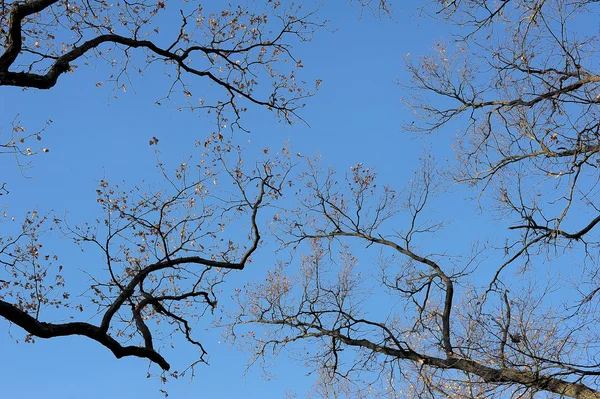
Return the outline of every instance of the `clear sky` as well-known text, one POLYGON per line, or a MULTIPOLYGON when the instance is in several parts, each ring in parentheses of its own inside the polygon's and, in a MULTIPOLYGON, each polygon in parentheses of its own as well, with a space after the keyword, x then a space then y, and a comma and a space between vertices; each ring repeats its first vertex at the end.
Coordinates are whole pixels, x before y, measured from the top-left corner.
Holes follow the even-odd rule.
MULTIPOLYGON (((320 31, 311 42, 297 45, 293 52, 305 65, 302 77, 308 81, 324 80, 320 90, 299 113, 311 126, 300 123, 290 126, 279 123, 271 113, 251 108, 243 117, 244 126, 252 133, 237 132, 239 142, 250 140, 249 154, 265 146, 279 147, 288 137, 296 153, 321 153, 324 163, 343 170, 359 162, 377 167, 383 182, 401 185, 410 175, 426 142, 401 131, 400 123, 412 117, 400 100, 402 90, 395 82, 409 79, 403 64, 406 55, 424 53, 437 40, 448 36, 444 24, 418 16, 418 1, 396 2, 392 20, 376 18, 366 11, 361 17, 359 7, 348 7, 347 2, 327 1, 318 12, 323 19, 329 19, 329 31, 320 31)), ((7 157, 0 159, 0 166, 13 192, 7 206, 16 216, 36 206, 41 210, 53 210, 59 214, 68 213, 70 220, 81 222, 98 210, 95 203, 97 182, 104 177, 113 181, 124 180, 133 185, 145 180, 156 179, 154 150, 147 143, 155 135, 159 140, 164 162, 175 165, 193 150, 193 144, 215 128, 212 119, 189 112, 178 112, 175 104, 154 105, 154 101, 162 96, 165 78, 155 71, 133 79, 133 88, 111 100, 108 88, 95 86, 105 67, 80 65, 75 73, 62 76, 54 89, 45 92, 4 87, 0 96, 0 119, 4 130, 16 115, 30 130, 42 126, 46 119, 54 120, 41 143, 51 151, 34 158, 25 178, 20 176, 12 160, 7 157)), ((19 329, 0 320, 2 398, 41 398, 161 398, 160 383, 156 378, 146 379, 148 362, 135 358, 118 360, 104 347, 83 338, 74 337, 37 341, 34 345, 14 342, 23 336, 19 329)), ((302 364, 281 357, 275 380, 264 380, 259 369, 252 369, 244 376, 247 355, 222 344, 219 332, 209 329, 200 336, 210 355, 210 367, 199 367, 195 379, 169 383, 167 389, 173 398, 219 397, 226 398, 283 398, 287 389, 294 389, 301 396, 312 384, 313 378, 302 364)), ((61 252, 61 264, 74 271, 91 267, 90 260, 68 248, 61 252)), ((445 197, 446 210, 458 219, 465 210, 462 196, 445 197)), ((456 134, 449 130, 434 149, 440 163, 451 153, 447 138, 456 134)), ((227 288, 259 276, 261 271, 251 268, 233 277, 227 288)), ((167 354, 174 367, 191 347, 183 345, 167 354)), ((256 255, 253 268, 268 268, 273 262, 266 253, 256 255)), ((454 234, 468 228, 457 220, 457 230, 447 236, 449 245, 454 234)), ((50 240, 60 245, 60 237, 50 236, 50 240)))

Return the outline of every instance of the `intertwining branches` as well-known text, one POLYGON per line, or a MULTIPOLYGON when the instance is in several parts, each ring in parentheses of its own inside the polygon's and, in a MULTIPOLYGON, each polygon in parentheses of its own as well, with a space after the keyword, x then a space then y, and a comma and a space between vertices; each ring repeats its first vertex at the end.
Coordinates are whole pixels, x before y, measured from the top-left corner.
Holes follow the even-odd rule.
MULTIPOLYGON (((293 5, 286 6, 278 2, 268 2, 262 10, 253 11, 248 7, 231 5, 227 8, 207 12, 202 5, 180 2, 125 2, 46 0, 26 1, 7 1, 0 4, 0 40, 4 49, 0 59, 0 85, 47 89, 54 87, 60 76, 93 59, 104 60, 113 68, 106 80, 113 83, 115 90, 126 90, 130 83, 130 74, 139 74, 154 64, 163 64, 166 77, 172 81, 167 97, 178 93, 189 99, 189 108, 214 110, 222 123, 228 119, 227 112, 233 112, 233 123, 237 122, 248 104, 263 106, 278 113, 280 117, 289 122, 296 116, 297 109, 303 105, 302 99, 312 94, 296 76, 296 71, 303 64, 291 54, 292 45, 299 41, 308 41, 321 24, 315 21, 314 13, 293 5), (215 98, 194 95, 195 87, 205 93, 211 84, 218 88, 215 98), (195 86, 193 78, 205 83, 202 88, 195 86)), ((96 84, 103 85, 104 79, 96 84)))
POLYGON ((494 272, 506 263, 477 246, 462 256, 452 255, 451 248, 441 255, 426 252, 441 224, 434 221, 428 209, 440 186, 432 161, 426 157, 422 167, 403 191, 378 186, 375 171, 359 164, 344 177, 331 171, 323 171, 312 162, 297 183, 301 205, 296 209, 278 214, 283 248, 296 254, 291 260, 299 258, 299 267, 286 260, 271 272, 265 282, 251 285, 238 292, 239 310, 228 325, 228 337, 252 350, 251 362, 265 362, 285 349, 307 354, 302 357, 320 372, 320 392, 329 392, 328 386, 349 397, 444 397, 479 398, 524 397, 538 393, 579 398, 598 398, 597 380, 600 370, 596 355, 598 309, 589 308, 575 317, 557 309, 556 298, 575 305, 578 300, 565 294, 571 290, 552 277, 545 284, 537 276, 527 273, 517 282, 497 277, 494 272), (268 334, 256 334, 254 327, 268 328, 268 334), (375 266, 368 254, 374 251, 378 260, 375 266), (310 341, 312 350, 307 353, 303 341, 310 341), (488 283, 493 280, 495 284, 491 291, 488 283))
MULTIPOLYGON (((301 178, 300 208, 279 214, 281 246, 293 254, 263 282, 239 292, 239 311, 229 323, 229 337, 250 347, 253 362, 265 360, 286 349, 302 348, 303 357, 319 371, 318 392, 328 398, 330 392, 352 396, 456 398, 547 397, 599 398, 600 363, 598 359, 598 239, 597 176, 599 141, 598 109, 597 30, 589 28, 588 14, 598 2, 490 0, 435 2, 437 15, 456 23, 456 43, 437 43, 433 53, 407 63, 414 80, 407 88, 407 102, 421 119, 407 124, 409 130, 429 133, 461 125, 451 177, 493 197, 493 204, 480 195, 481 211, 488 211, 492 205, 509 225, 504 246, 482 243, 458 256, 451 247, 434 254, 434 235, 443 225, 428 218, 432 197, 438 190, 435 168, 427 161, 407 188, 399 192, 377 185, 375 172, 358 164, 345 178, 331 170, 324 172, 310 162, 301 178), (373 276, 373 257, 364 254, 377 250, 381 276, 373 276), (269 335, 256 336, 254 325, 268 326, 269 335), (313 351, 307 353, 301 343, 310 340, 313 351)), ((470 246, 457 237, 454 245, 470 246)))
POLYGON ((404 86, 411 92, 407 99, 421 120, 406 126, 412 130, 428 132, 455 127, 451 120, 461 124, 457 146, 457 162, 452 166, 456 180, 476 185, 491 193, 502 209, 517 220, 513 228, 521 232, 526 246, 535 241, 544 243, 558 238, 565 242, 580 240, 590 243, 597 242, 594 230, 600 215, 596 206, 598 156, 600 148, 599 112, 600 78, 598 71, 597 32, 588 16, 597 13, 598 2, 592 1, 551 0, 531 1, 512 0, 497 2, 482 0, 441 2, 433 8, 439 15, 455 24, 456 43, 439 43, 432 54, 407 63, 413 78, 413 85, 404 86))
MULTIPOLYGON (((227 337, 252 349, 251 362, 263 362, 287 349, 318 369, 317 396, 340 392, 349 397, 459 397, 463 398, 546 397, 599 398, 598 226, 597 175, 599 142, 597 32, 584 29, 598 1, 546 0, 460 0, 435 3, 435 14, 456 23, 456 43, 439 43, 432 54, 407 63, 413 78, 408 101, 422 119, 407 126, 413 130, 431 132, 464 123, 456 143, 457 159, 452 177, 494 197, 498 216, 509 225, 503 246, 492 239, 471 245, 464 230, 450 230, 453 243, 436 242, 436 232, 454 227, 433 217, 444 176, 427 156, 412 180, 400 192, 378 184, 374 170, 358 163, 344 176, 308 160, 297 177, 289 179, 289 149, 251 165, 236 147, 217 134, 204 143, 205 155, 184 161, 172 174, 159 162, 162 185, 124 188, 101 179, 96 196, 103 214, 93 223, 71 224, 64 218, 34 210, 20 223, 7 213, 2 215, 3 235, 0 240, 0 315, 26 331, 28 340, 78 334, 103 344, 118 357, 138 356, 169 370, 164 349, 171 340, 182 339, 198 349, 197 363, 207 360, 197 328, 205 312, 216 308, 218 289, 228 272, 246 268, 261 243, 261 220, 267 212, 283 258, 264 280, 237 290, 238 308, 227 323, 227 337), (75 301, 63 266, 42 239, 49 231, 62 233, 89 254, 83 268, 89 281, 75 301), (293 186, 298 204, 265 209, 293 186)), ((289 120, 308 94, 294 72, 303 65, 290 53, 293 41, 308 40, 318 27, 312 15, 268 1, 265 13, 234 6, 212 13, 187 3, 70 3, 42 0, 3 3, 0 15, 4 50, 0 58, 0 84, 47 89, 55 85, 59 76, 92 59, 106 59, 114 70, 107 80, 119 91, 128 88, 129 72, 141 73, 159 63, 172 78, 167 98, 178 92, 190 100, 189 107, 216 110, 220 123, 231 110, 236 124, 246 104, 268 107, 289 120), (195 97, 192 76, 210 84, 222 96, 195 97), (176 30, 165 33, 170 11, 178 18, 176 30)), ((4 148, 24 156, 30 153, 12 138, 4 148)), ((480 196, 481 211, 489 211, 487 197, 480 196)), ((375 1, 359 1, 360 5, 373 6, 375 1)), ((497 234, 485 227, 482 235, 497 234)))
MULTIPOLYGON (((204 361, 205 350, 191 332, 204 311, 216 307, 215 289, 229 270, 241 270, 249 263, 260 242, 259 212, 278 196, 290 164, 266 161, 247 169, 240 154, 231 165, 226 158, 240 151, 218 134, 203 144, 207 151, 198 165, 181 164, 173 176, 160 164, 164 187, 140 187, 125 191, 102 180, 96 194, 105 216, 87 224, 72 225, 62 218, 36 210, 27 214, 21 224, 3 207, 3 235, 0 239, 0 258, 3 265, 0 296, 0 316, 27 331, 27 340, 81 334, 109 348, 117 357, 132 356, 147 358, 165 370, 170 368, 160 349, 177 331, 200 350, 199 361, 204 361), (91 282, 85 289, 66 288, 63 267, 49 247, 45 233, 54 231, 77 242, 86 253, 93 250, 101 255, 102 271, 83 267, 91 282), (233 183, 234 191, 213 188, 222 179, 233 183), (83 312, 87 321, 75 322, 79 312, 83 312), (73 289, 83 300, 73 303, 73 289)), ((143 75, 148 68, 162 67, 169 82, 166 98, 181 94, 191 109, 204 109, 217 114, 219 128, 229 120, 235 126, 248 105, 265 107, 291 123, 304 98, 313 93, 295 74, 303 65, 291 52, 293 45, 310 39, 321 26, 312 11, 304 11, 300 5, 266 2, 263 7, 229 5, 206 11, 202 5, 188 3, 83 1, 33 0, 29 1, 5 1, 0 4, 0 85, 51 90, 63 74, 97 61, 105 61, 111 69, 96 85, 113 84, 113 90, 126 91, 135 75, 143 75), (202 96, 196 95, 195 79, 202 83, 202 96)), ((10 132, 3 132, 0 154, 14 154, 21 169, 28 164, 22 159, 39 151, 30 141, 41 138, 40 131, 32 133, 15 120, 10 132)), ((0 195, 9 195, 11 189, 1 182, 0 195)))
POLYGON ((27 340, 73 335, 81 335, 96 341, 111 350, 116 357, 135 356, 148 359, 167 371, 171 368, 160 349, 179 334, 198 349, 198 362, 204 362, 206 353, 194 329, 205 312, 217 306, 216 289, 230 271, 245 269, 261 242, 260 220, 265 208, 279 197, 291 165, 285 158, 273 155, 271 159, 246 165, 241 149, 215 135, 199 145, 205 149, 201 156, 192 157, 172 172, 159 163, 163 184, 157 187, 138 186, 127 191, 103 179, 99 183, 96 197, 103 214, 96 221, 73 226, 65 220, 50 215, 42 216, 35 212, 28 214, 21 226, 14 226, 15 234, 0 238, 0 261, 3 267, 0 289, 0 316, 28 332, 27 340), (90 280, 86 287, 76 287, 79 303, 72 301, 72 289, 66 284, 62 265, 57 266, 58 258, 45 248, 43 235, 49 229, 60 231, 65 237, 73 240, 88 255, 82 268, 90 280), (89 321, 50 322, 53 319, 76 319, 82 316, 89 321))

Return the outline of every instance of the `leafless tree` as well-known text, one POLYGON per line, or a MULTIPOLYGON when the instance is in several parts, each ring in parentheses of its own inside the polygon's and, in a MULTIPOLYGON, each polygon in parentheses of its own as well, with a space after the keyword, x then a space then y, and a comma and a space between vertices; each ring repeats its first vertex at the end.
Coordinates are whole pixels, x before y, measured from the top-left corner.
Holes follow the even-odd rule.
POLYGON ((189 108, 214 110, 221 119, 227 120, 229 110, 234 114, 234 125, 248 104, 263 106, 278 113, 284 120, 291 121, 302 104, 302 99, 311 94, 295 75, 296 69, 302 67, 301 60, 295 59, 290 50, 293 42, 310 40, 314 31, 321 26, 310 11, 305 13, 300 7, 287 7, 278 2, 266 2, 264 9, 253 12, 242 6, 232 6, 207 12, 201 4, 191 3, 172 4, 164 1, 117 2, 93 1, 32 0, 28 1, 3 1, 0 5, 0 40, 4 50, 0 57, 0 85, 44 89, 49 89, 56 85, 59 77, 85 63, 105 61, 113 68, 113 72, 98 82, 97 86, 112 83, 115 90, 126 90, 130 83, 131 75, 137 75, 156 64, 163 65, 172 82, 165 96, 179 95, 189 99, 189 108), (194 77, 205 86, 214 85, 219 89, 214 96, 200 97, 194 94, 194 77))
POLYGON ((7 219, 11 217, 5 213, 3 224, 4 235, 0 239, 0 261, 3 279, 0 288, 0 316, 29 333, 26 340, 64 336, 85 336, 108 348, 118 358, 133 356, 149 359, 166 371, 171 367, 160 350, 178 333, 198 348, 199 358, 194 364, 205 360, 205 349, 192 330, 204 313, 217 307, 217 298, 214 290, 230 271, 244 269, 259 246, 261 236, 259 225, 263 209, 279 196, 290 165, 284 158, 244 165, 241 149, 215 136, 203 143, 204 154, 180 165, 172 172, 160 163, 164 184, 157 188, 138 186, 128 191, 101 179, 97 192, 97 201, 105 216, 93 223, 71 226, 66 219, 31 211, 19 226, 7 219), (103 264, 102 268, 84 267, 90 281, 87 287, 74 287, 65 283, 63 267, 52 249, 44 246, 46 232, 57 230, 80 246, 87 255, 86 262, 103 264), (65 322, 54 322, 49 320, 69 320, 65 322))
MULTIPOLYGON (((63 218, 38 209, 29 212, 22 221, 3 207, 0 243, 0 316, 28 332, 27 340, 72 335, 83 335, 109 348, 117 357, 132 356, 146 358, 168 371, 170 366, 160 350, 177 331, 200 350, 199 361, 204 361, 204 349, 191 330, 205 311, 218 305, 214 289, 229 271, 244 269, 260 242, 258 225, 261 211, 277 195, 290 164, 264 160, 248 170, 240 157, 241 150, 218 132, 201 144, 206 148, 200 165, 197 159, 181 164, 174 173, 161 164, 162 183, 155 187, 143 185, 129 191, 101 180, 97 200, 104 212, 104 218, 84 225, 72 225, 63 218), (65 285, 63 267, 57 257, 45 243, 48 231, 57 231, 79 244, 87 252, 96 248, 105 267, 97 273, 85 267, 91 283, 82 289, 65 285), (220 181, 233 182, 234 192, 223 186, 220 181), (84 300, 73 300, 85 291, 84 300)), ((75 79, 67 74, 97 63, 108 63, 109 73, 91 84, 98 86, 112 85, 113 93, 130 89, 137 76, 159 68, 166 81, 165 98, 158 99, 158 105, 167 100, 187 101, 187 108, 215 113, 219 128, 226 124, 239 127, 240 115, 250 106, 267 108, 287 123, 299 118, 297 111, 318 87, 304 83, 296 72, 304 66, 291 52, 293 45, 311 40, 313 33, 322 26, 313 10, 279 2, 239 5, 205 5, 194 2, 132 2, 29 0, 0 2, 0 85, 43 90, 53 89, 60 79, 75 79)), ((0 156, 14 156, 21 173, 27 168, 33 154, 50 151, 38 144, 46 127, 31 128, 17 117, 1 131, 0 156)), ((2 199, 20 195, 0 181, 2 199)), ((150 145, 157 145, 158 139, 152 138, 150 145)))
MULTIPOLYGON (((280 214, 282 254, 292 253, 266 280, 239 293, 239 312, 234 314, 227 335, 251 349, 252 360, 268 368, 271 357, 285 350, 299 354, 319 372, 316 397, 365 397, 498 398, 554 397, 599 398, 598 253, 598 158, 599 142, 597 29, 590 29, 590 16, 598 13, 598 2, 565 0, 537 1, 464 1, 435 2, 422 10, 455 24, 451 38, 434 46, 433 52, 407 64, 414 81, 402 83, 408 105, 414 108, 417 119, 406 124, 406 128, 417 132, 455 135, 453 129, 460 129, 455 162, 450 164, 450 173, 441 171, 427 157, 413 179, 400 191, 378 185, 374 171, 359 164, 345 177, 309 162, 298 191, 299 207, 280 214), (430 202, 449 184, 447 176, 474 189, 482 215, 508 222, 503 245, 489 243, 485 237, 466 252, 444 247, 434 239, 446 218, 434 219, 430 202), (268 328, 268 335, 256 336, 254 328, 268 328)), ((471 245, 458 237, 456 241, 464 248, 471 245)))
POLYGON ((408 98, 421 120, 408 124, 413 130, 431 132, 443 129, 451 120, 460 122, 461 135, 458 145, 457 180, 477 185, 494 195, 502 207, 522 220, 512 227, 522 232, 526 245, 559 237, 564 240, 584 240, 600 220, 600 213, 595 204, 600 128, 598 114, 599 90, 597 30, 589 29, 589 17, 598 11, 597 1, 554 0, 550 1, 494 1, 445 1, 436 11, 441 18, 449 19, 463 28, 457 30, 457 42, 438 43, 433 53, 408 64, 413 76, 413 86, 405 86, 413 93, 408 98))
MULTIPOLYGON (((323 392, 334 392, 341 397, 410 397, 487 398, 544 396, 598 398, 598 309, 592 297, 583 305, 571 286, 554 275, 549 281, 527 268, 518 275, 499 276, 500 271, 517 263, 510 254, 503 259, 488 252, 483 244, 458 257, 450 247, 442 253, 430 252, 442 224, 434 220, 428 207, 440 184, 431 162, 427 160, 406 189, 397 192, 388 187, 378 187, 375 171, 358 164, 346 177, 309 165, 299 184, 300 207, 277 215, 281 227, 282 254, 296 254, 273 270, 265 282, 257 283, 238 292, 239 311, 228 325, 227 337, 242 344, 253 352, 251 363, 260 362, 269 371, 271 358, 284 350, 299 353, 321 373, 318 397, 336 397, 323 392)), ((549 263, 544 256, 530 255, 529 261, 541 267, 549 263)), ((576 273, 584 273, 583 266, 576 273)))
MULTIPOLYGON (((218 134, 203 143, 207 150, 198 167, 187 161, 170 174, 161 164, 163 187, 127 190, 101 180, 96 199, 106 215, 95 223, 73 226, 61 217, 34 211, 0 239, 0 263, 5 267, 0 282, 0 315, 28 332, 27 340, 79 334, 103 344, 118 357, 138 356, 170 369, 161 347, 178 332, 199 349, 199 361, 204 361, 204 349, 192 329, 199 316, 217 306, 216 288, 230 270, 242 270, 260 244, 259 216, 288 189, 299 205, 282 207, 269 216, 281 246, 280 261, 265 280, 237 290, 238 308, 226 324, 228 337, 251 348, 253 361, 268 368, 270 359, 288 348, 314 366, 318 373, 316 397, 457 397, 461 398, 548 397, 599 398, 598 236, 595 227, 600 220, 597 189, 598 115, 597 33, 582 29, 599 2, 567 0, 457 0, 433 3, 424 11, 455 23, 453 41, 436 45, 433 54, 408 63, 414 82, 404 84, 408 101, 420 118, 406 127, 427 133, 461 127, 452 179, 473 186, 483 214, 509 221, 504 244, 471 243, 456 234, 457 249, 440 247, 434 238, 448 222, 430 210, 449 183, 427 155, 411 181, 401 190, 379 184, 375 171, 359 163, 345 175, 321 168, 318 162, 307 159, 300 175, 290 181, 288 152, 249 167, 236 146, 218 134), (57 230, 83 247, 97 249, 104 269, 90 274, 85 307, 70 298, 58 259, 42 245, 42 237, 47 230, 57 230), (76 318, 79 311, 89 321, 45 322, 59 317, 76 318), (216 194, 211 187, 232 187, 216 194)), ((306 40, 319 25, 270 1, 269 13, 281 16, 271 33, 270 18, 238 8, 205 17, 201 9, 175 10, 182 22, 164 46, 154 19, 171 8, 166 4, 80 4, 34 1, 3 3, 1 16, 5 51, 0 58, 0 83, 46 89, 87 55, 115 62, 115 89, 124 89, 128 71, 140 72, 129 56, 138 48, 146 52, 145 67, 159 61, 175 72, 169 96, 180 87, 182 95, 193 99, 186 77, 200 77, 218 87, 226 99, 189 106, 215 109, 221 121, 232 110, 235 125, 243 108, 236 99, 271 108, 288 120, 308 93, 297 87, 293 69, 303 66, 289 53, 288 40, 306 40), (269 94, 257 90, 258 79, 273 83, 269 94), (287 59, 292 71, 274 72, 287 59), (115 50, 121 51, 121 62, 113 61, 115 50)), ((17 136, 0 149, 24 155, 30 151, 17 136)), ((361 5, 374 7, 375 1, 358 1, 361 5)), ((388 12, 385 0, 378 9, 388 12)))

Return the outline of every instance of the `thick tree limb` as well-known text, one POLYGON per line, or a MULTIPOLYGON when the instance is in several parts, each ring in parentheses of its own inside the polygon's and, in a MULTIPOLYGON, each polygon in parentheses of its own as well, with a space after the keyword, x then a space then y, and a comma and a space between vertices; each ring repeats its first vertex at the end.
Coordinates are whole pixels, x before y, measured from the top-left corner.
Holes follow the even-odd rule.
POLYGON ((486 383, 517 384, 579 399, 600 399, 600 392, 590 388, 583 384, 571 382, 540 374, 507 368, 493 368, 469 359, 459 359, 450 357, 445 359, 420 354, 411 350, 397 349, 379 345, 365 339, 353 339, 334 331, 326 331, 327 335, 333 336, 348 345, 367 348, 376 352, 402 359, 410 360, 415 362, 440 369, 452 369, 474 374, 483 379, 486 383))
MULTIPOLYGON (((497 368, 491 367, 470 359, 451 356, 444 358, 425 355, 408 348, 397 348, 379 344, 364 338, 356 339, 341 333, 340 329, 332 330, 324 328, 320 325, 309 323, 304 323, 295 318, 284 320, 257 320, 258 323, 284 325, 305 331, 300 338, 321 337, 327 336, 335 339, 349 346, 367 349, 373 352, 398 359, 411 361, 426 366, 438 369, 451 370, 456 370, 478 376, 487 383, 500 384, 516 384, 542 391, 546 391, 578 399, 600 399, 600 392, 580 383, 567 381, 562 379, 537 373, 507 367, 497 368)), ((292 338, 285 342, 292 342, 292 338)))
POLYGON ((79 335, 87 337, 99 343, 109 349, 118 358, 130 356, 145 358, 157 364, 164 370, 170 370, 170 365, 166 360, 152 348, 133 346, 123 346, 101 328, 91 324, 82 322, 75 322, 60 324, 41 322, 18 308, 14 305, 0 299, 0 316, 22 328, 30 334, 37 337, 46 339, 55 337, 79 335))
MULTIPOLYGON (((9 68, 16 59, 21 51, 22 47, 22 21, 28 16, 37 13, 58 2, 60 0, 36 0, 21 3, 15 1, 11 6, 9 14, 9 18, 7 40, 7 45, 4 53, 0 58, 0 73, 7 72, 9 68)), ((4 81, 2 74, 0 74, 0 82, 4 81)))
MULTIPOLYGON (((107 17, 106 21, 99 24, 89 15, 95 15, 91 4, 83 7, 87 10, 80 15, 75 13, 82 7, 65 5, 67 11, 59 10, 63 5, 56 0, 33 0, 22 2, 16 1, 2 7, 3 14, 1 35, 4 42, 4 51, 0 56, 0 86, 13 86, 47 90, 55 86, 61 75, 71 70, 71 64, 97 49, 95 56, 101 57, 99 47, 104 44, 113 44, 125 52, 129 49, 145 49, 149 56, 148 64, 161 59, 175 68, 175 82, 181 83, 187 96, 192 96, 185 88, 182 76, 189 75, 204 78, 222 88, 226 100, 215 101, 215 105, 205 104, 190 107, 222 110, 226 107, 231 107, 237 116, 244 108, 239 108, 235 102, 236 98, 242 98, 254 104, 267 107, 280 113, 288 120, 302 104, 297 104, 298 99, 311 95, 295 84, 294 73, 276 71, 270 64, 281 61, 280 57, 296 62, 284 40, 290 36, 295 36, 303 40, 309 40, 308 32, 319 26, 301 17, 292 16, 279 18, 283 24, 267 37, 266 14, 256 19, 252 15, 248 16, 249 24, 256 24, 255 28, 240 23, 226 39, 221 38, 222 30, 213 31, 207 27, 207 38, 200 35, 197 39, 184 32, 190 16, 182 14, 183 20, 178 37, 168 45, 160 46, 140 33, 140 28, 150 28, 151 19, 158 11, 148 11, 144 16, 138 15, 139 20, 122 21, 123 31, 107 17), (30 32, 31 25, 42 24, 47 11, 57 19, 51 27, 41 26, 37 32, 48 31, 48 36, 53 38, 50 28, 61 29, 66 26, 65 21, 74 24, 70 29, 77 32, 76 39, 71 43, 64 44, 61 50, 54 49, 52 44, 45 50, 39 46, 35 28, 30 32), (255 87, 261 79, 271 80, 273 91, 269 94, 257 94, 255 87), (34 61, 29 60, 17 69, 18 60, 31 53, 40 58, 34 61), (44 70, 38 71, 33 67, 41 61, 49 64, 44 70), (192 60, 207 60, 203 67, 193 67, 192 60), (265 56, 267 49, 272 49, 272 54, 265 56)), ((139 3, 141 8, 150 8, 153 4, 139 3)), ((246 13, 239 10, 239 16, 246 17, 246 13)))

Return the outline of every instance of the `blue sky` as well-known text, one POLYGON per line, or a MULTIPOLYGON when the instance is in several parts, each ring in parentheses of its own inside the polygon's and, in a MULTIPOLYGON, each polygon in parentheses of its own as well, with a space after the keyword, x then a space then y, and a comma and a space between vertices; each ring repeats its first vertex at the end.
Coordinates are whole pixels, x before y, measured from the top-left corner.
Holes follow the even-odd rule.
MULTIPOLYGON (((236 141, 250 141, 249 154, 266 146, 279 147, 289 138, 294 152, 322 154, 323 163, 344 170, 359 162, 377 167, 382 181, 399 186, 410 177, 425 144, 413 135, 401 132, 400 123, 412 117, 400 100, 401 88, 394 83, 409 79, 403 68, 405 55, 423 53, 447 33, 445 24, 418 17, 418 2, 405 2, 394 9, 394 20, 374 18, 368 11, 360 16, 360 8, 330 1, 322 6, 319 15, 330 20, 329 31, 320 31, 311 42, 297 45, 293 52, 305 65, 302 77, 308 81, 324 80, 320 90, 299 113, 311 127, 299 122, 291 127, 278 122, 273 115, 263 110, 249 109, 242 122, 252 133, 236 132, 236 141)), ((97 181, 104 177, 111 181, 124 180, 131 185, 156 179, 154 150, 147 143, 154 136, 159 138, 163 161, 175 165, 192 152, 194 142, 214 130, 213 119, 190 112, 178 112, 174 104, 154 105, 154 101, 162 96, 161 75, 153 72, 134 79, 133 89, 112 100, 108 89, 94 86, 106 67, 79 65, 76 73, 63 76, 56 87, 46 92, 4 87, 0 99, 0 114, 3 130, 16 115, 30 129, 43 126, 45 120, 53 119, 41 144, 51 152, 34 157, 23 178, 8 157, 0 159, 0 166, 12 192, 7 204, 12 214, 19 215, 36 206, 41 210, 53 210, 58 214, 68 213, 70 220, 82 221, 98 210, 95 204, 97 181)), ((4 396, 27 399, 40 397, 59 398, 161 398, 160 383, 156 378, 146 379, 148 362, 133 358, 117 360, 104 348, 83 338, 71 337, 37 342, 33 345, 14 342, 23 337, 19 330, 0 320, 0 338, 3 361, 0 366, 4 396)), ((196 379, 169 383, 170 398, 212 397, 281 398, 289 387, 301 394, 310 388, 313 378, 303 365, 282 357, 277 370, 278 380, 264 380, 259 369, 253 369, 244 377, 247 355, 224 345, 218 332, 208 329, 201 337, 210 353, 210 367, 199 367, 196 379)), ((453 214, 459 233, 468 227, 461 219, 467 207, 458 193, 444 199, 447 212, 453 214)), ((88 259, 65 245, 60 263, 73 270, 93 266, 88 259)), ((446 136, 434 137, 435 153, 440 163, 452 153, 447 139, 456 133, 448 130, 446 136)), ((261 272, 250 269, 233 277, 229 287, 260 276, 261 272)), ((179 360, 190 347, 181 346, 167 356, 175 367, 179 360)), ((259 254, 254 263, 268 268, 273 263, 267 254, 259 254)), ((452 245, 453 234, 441 233, 440 238, 452 245)), ((61 246, 60 237, 51 235, 50 240, 61 246)))

